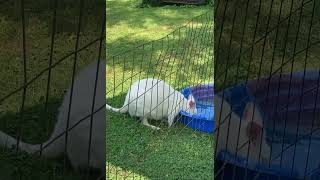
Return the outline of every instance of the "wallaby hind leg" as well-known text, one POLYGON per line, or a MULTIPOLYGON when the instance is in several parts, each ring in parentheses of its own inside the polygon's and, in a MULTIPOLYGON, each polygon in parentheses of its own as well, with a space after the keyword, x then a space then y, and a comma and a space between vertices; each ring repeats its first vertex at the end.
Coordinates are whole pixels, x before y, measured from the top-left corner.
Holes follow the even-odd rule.
POLYGON ((140 119, 142 119, 142 124, 146 126, 155 130, 160 130, 160 128, 149 124, 148 119, 144 117, 140 119))

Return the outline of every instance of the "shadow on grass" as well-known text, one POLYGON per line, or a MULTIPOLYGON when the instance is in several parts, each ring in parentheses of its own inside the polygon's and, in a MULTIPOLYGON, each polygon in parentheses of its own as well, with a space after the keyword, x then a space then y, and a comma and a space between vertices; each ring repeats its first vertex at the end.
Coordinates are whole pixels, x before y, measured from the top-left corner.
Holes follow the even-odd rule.
MULTIPOLYGON (((26 0, 24 3, 24 11, 26 23, 27 27, 29 25, 28 22, 29 18, 36 16, 42 21, 48 23, 47 25, 51 26, 54 9, 56 9, 57 13, 57 27, 59 33, 60 27, 64 21, 65 29, 73 29, 72 32, 76 32, 77 22, 78 19, 74 16, 78 16, 80 11, 80 1, 75 0, 71 0, 61 1, 57 2, 56 7, 54 1, 26 0), (61 22, 58 21, 61 20, 61 22)), ((9 0, 11 1, 2 1, 0 8, 0 17, 5 17, 13 21, 17 21, 21 23, 22 18, 21 11, 21 1, 15 1, 9 0)), ((94 2, 87 0, 83 0, 83 13, 85 13, 83 20, 85 21, 87 16, 93 16, 96 22, 101 22, 102 18, 101 15, 105 10, 105 0, 99 0, 94 2)), ((82 24, 86 25, 88 22, 82 24)))

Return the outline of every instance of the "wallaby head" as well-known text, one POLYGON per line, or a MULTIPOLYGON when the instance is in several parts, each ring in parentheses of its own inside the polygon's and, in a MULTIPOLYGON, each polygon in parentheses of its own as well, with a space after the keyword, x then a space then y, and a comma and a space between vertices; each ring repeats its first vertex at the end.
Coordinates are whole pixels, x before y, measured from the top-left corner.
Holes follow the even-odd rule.
POLYGON ((195 114, 197 113, 196 102, 194 96, 190 94, 188 97, 186 106, 184 108, 185 111, 191 114, 195 114))
POLYGON ((237 155, 246 158, 248 149, 249 147, 249 161, 257 161, 259 158, 266 162, 270 153, 270 146, 266 143, 265 130, 263 132, 263 121, 262 116, 259 110, 258 111, 258 106, 251 102, 247 103, 241 118, 235 113, 232 110, 230 104, 226 100, 222 100, 221 97, 215 96, 215 128, 219 128, 219 134, 217 129, 216 132, 216 141, 218 141, 217 150, 227 150, 233 153, 237 153, 237 155), (250 147, 248 146, 250 141, 250 147), (259 150, 261 145, 261 151, 259 150))

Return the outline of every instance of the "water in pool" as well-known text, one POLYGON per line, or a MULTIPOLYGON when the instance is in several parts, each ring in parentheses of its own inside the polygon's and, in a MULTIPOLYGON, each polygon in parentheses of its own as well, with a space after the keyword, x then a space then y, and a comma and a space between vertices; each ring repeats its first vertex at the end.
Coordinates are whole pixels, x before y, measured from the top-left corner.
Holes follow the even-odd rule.
POLYGON ((205 101, 198 101, 197 104, 197 109, 198 111, 197 116, 199 116, 203 117, 208 120, 212 120, 213 122, 214 115, 214 111, 213 113, 214 109, 213 102, 212 100, 207 100, 205 101))

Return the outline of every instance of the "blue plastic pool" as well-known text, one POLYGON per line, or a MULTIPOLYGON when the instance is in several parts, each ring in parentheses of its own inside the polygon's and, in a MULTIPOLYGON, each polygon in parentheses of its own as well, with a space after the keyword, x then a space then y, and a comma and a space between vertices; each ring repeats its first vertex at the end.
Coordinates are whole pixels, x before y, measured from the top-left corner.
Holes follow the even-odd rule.
POLYGON ((196 86, 190 87, 189 87, 182 89, 181 92, 186 98, 188 97, 190 93, 195 97, 196 103, 198 113, 193 115, 190 114, 184 111, 180 111, 180 122, 193 129, 204 132, 209 133, 213 133, 214 125, 214 109, 213 96, 214 98, 213 84, 204 84, 196 86))
MULTIPOLYGON (((305 74, 302 72, 293 73, 292 78, 290 74, 284 74, 281 76, 275 76, 269 80, 268 78, 262 78, 258 81, 254 80, 249 81, 247 85, 241 84, 228 88, 215 94, 219 96, 223 92, 226 101, 233 105, 233 111, 241 116, 247 102, 254 101, 259 107, 263 116, 263 122, 266 129, 267 142, 273 149, 271 156, 273 160, 270 164, 256 163, 247 163, 245 157, 237 157, 226 150, 218 151, 215 160, 215 179, 232 179, 233 175, 237 179, 253 179, 257 174, 261 174, 258 179, 277 179, 281 176, 281 179, 302 179, 305 175, 307 179, 320 179, 320 159, 319 155, 320 149, 320 131, 315 131, 312 136, 311 142, 306 134, 310 132, 310 125, 313 119, 313 113, 320 114, 320 106, 314 107, 315 102, 320 98, 320 87, 318 84, 319 75, 318 71, 309 71, 305 74), (297 125, 296 124, 300 118, 298 142, 296 147, 292 145, 295 141, 297 125), (286 134, 282 133, 284 129, 284 122, 280 120, 287 119, 286 134), (311 143, 309 153, 310 151, 308 162, 307 159, 307 154, 309 143, 311 143), (281 154, 283 142, 284 142, 284 148, 288 147, 286 151, 281 154), (218 173, 220 168, 224 168, 224 173, 218 173), (273 119, 276 123, 274 131, 273 129, 273 119), (301 99, 301 89, 305 92, 301 99), (280 158, 282 155, 282 164, 280 167, 280 158), (309 165, 305 169, 307 161, 309 165), (288 88, 291 83, 291 89, 288 88), (292 165, 293 159, 295 163, 292 165), (270 87, 267 93, 268 86, 270 87)), ((315 124, 320 124, 319 119, 315 124)))

